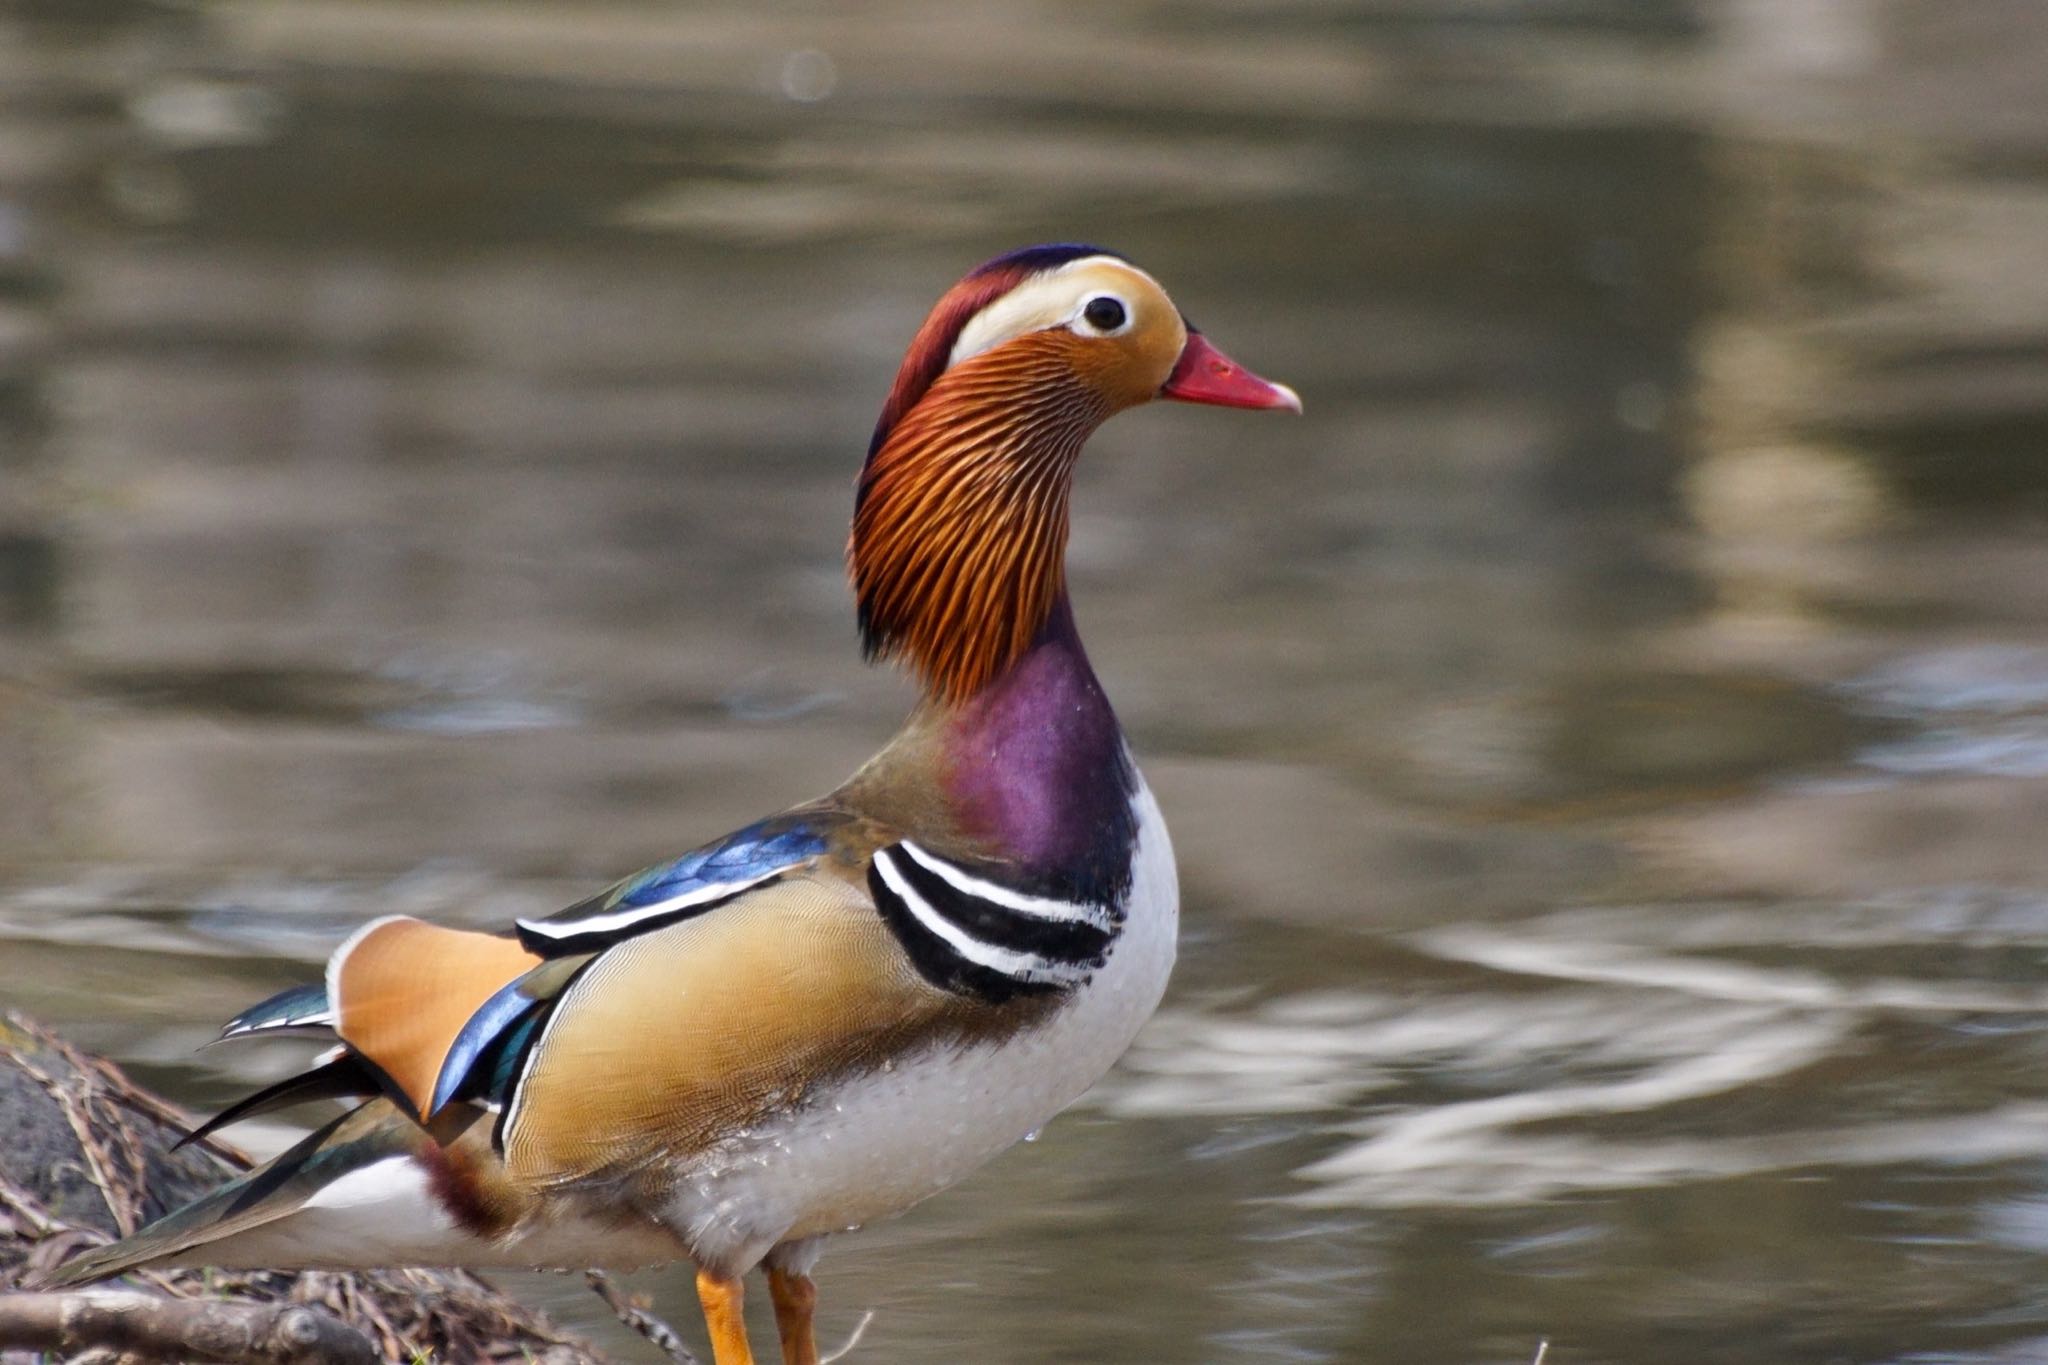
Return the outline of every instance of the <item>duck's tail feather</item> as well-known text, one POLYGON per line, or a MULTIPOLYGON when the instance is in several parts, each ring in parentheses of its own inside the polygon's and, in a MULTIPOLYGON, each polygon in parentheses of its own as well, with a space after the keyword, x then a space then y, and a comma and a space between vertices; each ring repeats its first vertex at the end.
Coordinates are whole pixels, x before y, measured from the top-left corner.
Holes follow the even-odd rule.
POLYGON ((264 1088, 227 1107, 183 1136, 173 1147, 173 1151, 202 1140, 226 1126, 257 1115, 316 1100, 329 1099, 366 1098, 377 1094, 380 1086, 374 1073, 355 1054, 343 1053, 323 1063, 264 1088))
POLYGON ((75 1258, 47 1277, 48 1288, 72 1287, 139 1269, 186 1265, 283 1269, 455 1263, 466 1237, 435 1195, 434 1140, 388 1101, 378 1098, 333 1121, 276 1158, 118 1242, 75 1258))
POLYGON ((288 987, 238 1014, 223 1026, 218 1042, 259 1035, 304 1034, 332 1036, 337 1018, 328 997, 327 985, 323 982, 288 987))

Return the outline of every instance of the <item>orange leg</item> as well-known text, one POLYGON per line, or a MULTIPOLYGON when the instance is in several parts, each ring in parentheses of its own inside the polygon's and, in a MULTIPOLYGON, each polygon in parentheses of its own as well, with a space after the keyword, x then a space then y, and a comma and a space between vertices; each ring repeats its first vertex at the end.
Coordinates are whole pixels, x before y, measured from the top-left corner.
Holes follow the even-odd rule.
POLYGON ((768 1281, 776 1318, 784 1365, 820 1365, 813 1329, 813 1317, 817 1296, 816 1285, 809 1276, 789 1273, 772 1266, 768 1271, 768 1281))
POLYGON ((744 1291, 740 1278, 725 1278, 700 1268, 697 1277, 697 1288, 713 1351, 715 1365, 755 1365, 747 1337, 743 1313, 744 1291))

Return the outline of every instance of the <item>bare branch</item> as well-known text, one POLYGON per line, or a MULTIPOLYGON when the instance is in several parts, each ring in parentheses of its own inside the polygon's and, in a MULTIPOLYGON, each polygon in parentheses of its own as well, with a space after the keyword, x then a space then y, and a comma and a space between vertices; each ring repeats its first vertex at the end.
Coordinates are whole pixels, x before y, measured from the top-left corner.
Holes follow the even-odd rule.
POLYGON ((151 1359, 233 1362, 237 1365, 377 1365, 379 1355, 367 1336, 329 1317, 302 1307, 211 1300, 169 1299, 131 1291, 96 1290, 61 1294, 24 1293, 0 1295, 0 1346, 71 1353, 95 1349, 151 1359))
POLYGON ((640 1334, 680 1365, 699 1365, 698 1358, 689 1349, 675 1329, 649 1311, 645 1302, 621 1289, 607 1273, 597 1268, 585 1271, 586 1282, 624 1324, 640 1334))

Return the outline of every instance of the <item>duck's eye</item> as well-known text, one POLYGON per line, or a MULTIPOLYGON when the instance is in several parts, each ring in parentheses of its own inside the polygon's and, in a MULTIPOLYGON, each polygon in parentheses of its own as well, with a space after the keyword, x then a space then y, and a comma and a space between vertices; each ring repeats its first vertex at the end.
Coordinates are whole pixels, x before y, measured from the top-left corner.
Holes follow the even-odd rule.
POLYGON ((1123 326, 1127 317, 1125 305, 1113 296, 1104 295, 1091 298, 1083 309, 1082 317, 1096 331, 1104 333, 1114 332, 1123 326))

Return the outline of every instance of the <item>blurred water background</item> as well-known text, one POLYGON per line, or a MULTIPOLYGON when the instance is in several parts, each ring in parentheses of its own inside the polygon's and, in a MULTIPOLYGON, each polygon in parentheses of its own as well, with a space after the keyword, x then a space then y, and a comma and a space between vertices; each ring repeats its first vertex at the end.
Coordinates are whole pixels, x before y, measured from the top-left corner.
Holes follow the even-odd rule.
MULTIPOLYGON (((1164 1010, 1116 1075, 1030 1147, 824 1262, 824 1336, 877 1312, 860 1359, 906 1362, 1527 1362, 1767 1362, 2016 1362, 2048 1359, 2048 10, 2030 0, 1253 0, 748 6, 309 0, 20 0, 0 8, 0 993, 192 1105, 214 1105, 300 1061, 288 1047, 195 1051, 234 1006, 298 979, 360 918, 400 910, 481 926, 537 911, 836 782, 896 725, 907 687, 858 663, 839 561, 853 473, 901 348, 935 294, 981 257, 1035 239, 1095 239, 1133 254, 1227 350, 1306 395, 1305 421, 1158 409, 1119 419, 1092 446, 1077 495, 1072 574, 1083 628, 1177 834, 1187 899, 1184 962, 1164 1010)), ((631 1358, 646 1357, 576 1285, 512 1277, 631 1358)), ((693 1333, 691 1294, 674 1273, 639 1279, 693 1333)))

